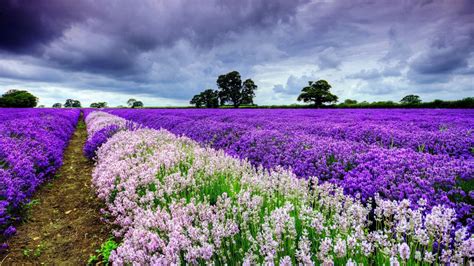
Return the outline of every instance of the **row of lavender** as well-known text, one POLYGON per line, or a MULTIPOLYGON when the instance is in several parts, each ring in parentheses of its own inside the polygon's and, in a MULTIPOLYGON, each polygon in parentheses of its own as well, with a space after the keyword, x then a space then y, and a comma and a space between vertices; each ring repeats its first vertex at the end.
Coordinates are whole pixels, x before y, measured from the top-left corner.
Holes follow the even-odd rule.
POLYGON ((474 111, 470 110, 328 110, 217 110, 168 110, 164 109, 146 110, 129 110, 119 109, 111 112, 120 116, 125 116, 145 122, 151 126, 159 126, 170 130, 183 131, 182 127, 202 124, 206 127, 232 129, 234 134, 240 135, 243 130, 277 130, 286 133, 294 133, 360 142, 367 144, 376 144, 385 148, 406 148, 432 154, 446 154, 454 157, 473 158, 474 138, 474 111))
POLYGON ((217 149, 224 149, 228 154, 248 159, 253 165, 261 165, 268 169, 278 166, 291 170, 299 177, 307 177, 315 176, 324 181, 330 181, 339 185, 350 195, 360 195, 364 201, 378 193, 382 198, 401 201, 408 198, 416 209, 418 199, 423 198, 428 201, 428 207, 440 204, 457 209, 459 221, 470 226, 470 231, 474 231, 474 223, 472 216, 474 201, 474 194, 472 190, 474 174, 474 162, 471 151, 474 145, 474 111, 470 110, 211 110, 131 110, 116 109, 109 112, 142 124, 153 129, 164 128, 178 135, 183 135, 217 149), (425 151, 434 151, 433 155, 425 151))
POLYGON ((454 227, 455 210, 442 206, 434 206, 431 211, 425 211, 426 201, 419 198, 417 210, 410 209, 410 200, 392 201, 374 197, 374 208, 344 194, 340 186, 329 183, 319 184, 317 178, 299 179, 290 171, 279 168, 269 171, 254 168, 250 163, 230 157, 223 152, 204 147, 186 137, 177 137, 164 130, 137 129, 136 125, 129 127, 124 119, 100 112, 89 114, 86 120, 91 145, 96 147, 96 167, 93 174, 93 182, 100 198, 106 202, 108 217, 118 228, 115 234, 123 239, 118 249, 112 252, 110 259, 115 265, 132 264, 168 265, 173 264, 198 264, 291 265, 296 264, 355 265, 359 263, 383 265, 447 263, 462 265, 471 262, 474 256, 474 238, 470 237, 466 227, 454 227), (102 135, 101 131, 112 126, 119 129, 108 135, 105 142, 96 145, 97 135, 102 135))
POLYGON ((28 202, 33 193, 44 180, 54 175, 62 163, 63 152, 68 143, 78 121, 80 110, 32 109, 0 109, 0 145, 0 243, 16 232, 13 223, 21 218, 19 211, 24 204, 28 202))

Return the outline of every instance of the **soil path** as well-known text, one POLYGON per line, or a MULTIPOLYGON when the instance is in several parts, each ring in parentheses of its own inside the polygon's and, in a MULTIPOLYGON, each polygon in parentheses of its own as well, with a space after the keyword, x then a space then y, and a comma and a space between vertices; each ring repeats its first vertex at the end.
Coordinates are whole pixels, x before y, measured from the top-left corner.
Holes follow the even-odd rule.
POLYGON ((64 155, 64 163, 59 172, 57 177, 41 187, 35 195, 33 203, 27 215, 27 221, 17 227, 17 234, 8 241, 10 248, 9 252, 0 259, 0 265, 42 264, 51 265, 85 265, 90 257, 110 235, 110 230, 106 224, 100 221, 100 210, 102 204, 93 191, 91 184, 91 176, 93 165, 82 155, 82 149, 87 137, 87 133, 81 116, 80 121, 64 155))

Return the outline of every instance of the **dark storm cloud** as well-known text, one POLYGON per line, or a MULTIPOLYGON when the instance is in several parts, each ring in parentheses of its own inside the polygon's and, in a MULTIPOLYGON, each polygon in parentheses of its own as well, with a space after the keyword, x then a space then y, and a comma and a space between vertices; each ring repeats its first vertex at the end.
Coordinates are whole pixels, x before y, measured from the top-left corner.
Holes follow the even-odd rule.
POLYGON ((469 62, 474 52, 474 23, 470 27, 446 30, 442 32, 432 40, 428 49, 417 56, 411 61, 408 73, 408 78, 415 82, 422 83, 447 82, 451 80, 455 74, 471 73, 472 69, 469 62))
POLYGON ((23 52, 27 53, 37 49, 39 45, 43 45, 62 35, 63 31, 73 23, 82 19, 86 14, 80 1, 42 0, 3 0, 0 4, 0 50, 16 52, 23 52))
POLYGON ((1 6, 2 14, 0 18, 0 35, 11 37, 0 40, 0 48, 9 51, 28 53, 39 45, 46 46, 42 56, 51 63, 69 69, 81 71, 112 73, 123 75, 127 71, 134 72, 144 70, 137 66, 140 55, 153 50, 158 47, 170 47, 180 40, 185 39, 193 43, 197 48, 211 48, 250 28, 255 30, 268 28, 280 23, 285 23, 291 20, 296 8, 307 0, 288 1, 284 0, 203 1, 155 1, 149 0, 137 2, 130 0, 119 1, 107 0, 94 2, 84 1, 22 1, 8 0, 1 6))

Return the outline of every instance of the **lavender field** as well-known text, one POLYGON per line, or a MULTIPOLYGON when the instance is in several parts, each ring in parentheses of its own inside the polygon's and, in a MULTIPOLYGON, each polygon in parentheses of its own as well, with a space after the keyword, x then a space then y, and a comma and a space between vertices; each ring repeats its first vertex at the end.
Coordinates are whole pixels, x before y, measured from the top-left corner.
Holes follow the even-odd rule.
POLYGON ((410 199, 415 208, 418 199, 423 198, 427 200, 430 206, 441 204, 457 209, 459 218, 473 227, 472 214, 473 195, 471 191, 474 174, 474 112, 470 110, 397 110, 231 110, 227 111, 217 110, 115 110, 109 112, 155 129, 163 128, 177 135, 183 135, 212 148, 225 150, 227 154, 247 160, 255 166, 262 166, 267 169, 273 169, 278 166, 291 170, 300 178, 318 177, 322 181, 330 181, 343 187, 346 193, 360 197, 364 201, 378 193, 381 197, 392 200, 410 199))
POLYGON ((474 266, 474 0, 138 0, 0 0, 0 265, 110 265, 117 266, 234 265, 413 266, 474 266))
MULTIPOLYGON (((12 224, 16 221, 21 221, 20 208, 29 202, 31 197, 37 188, 46 180, 52 178, 62 164, 62 155, 75 128, 80 114, 79 110, 4 109, 0 109, 0 237, 1 242, 17 232, 12 224)), ((7 246, 3 242, 2 249, 7 246)))
POLYGON ((254 265, 266 263, 283 265, 300 264, 397 264, 466 263, 473 255, 473 179, 474 175, 473 144, 474 112, 470 110, 173 110, 160 109, 150 110, 107 109, 102 112, 85 111, 89 137, 83 152, 97 162, 92 178, 99 197, 107 203, 105 211, 111 222, 118 227, 114 234, 122 242, 109 258, 115 264, 137 263, 141 264, 206 263, 254 265))

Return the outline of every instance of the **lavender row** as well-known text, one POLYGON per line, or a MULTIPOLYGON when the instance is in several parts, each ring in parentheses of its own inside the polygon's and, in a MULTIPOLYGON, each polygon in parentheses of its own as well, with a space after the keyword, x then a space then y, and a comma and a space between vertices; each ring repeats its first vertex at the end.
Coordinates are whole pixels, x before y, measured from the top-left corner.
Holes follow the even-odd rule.
MULTIPOLYGON (((20 219, 19 209, 27 202, 40 184, 46 179, 54 175, 62 163, 63 152, 75 129, 80 114, 79 110, 50 110, 25 109, 21 110, 22 118, 18 117, 18 113, 13 109, 11 114, 14 118, 3 121, 0 125, 0 240, 4 240, 17 231, 11 224, 20 219)), ((2 116, 8 117, 9 109, 0 111, 2 116)))
POLYGON ((406 148, 421 152, 433 154, 445 154, 460 158, 473 158, 474 146, 474 111, 470 110, 351 110, 142 110, 132 114, 127 110, 114 110, 113 113, 119 115, 126 113, 132 119, 145 120, 149 124, 157 124, 168 123, 163 127, 170 130, 176 125, 190 121, 214 122, 232 126, 239 125, 246 127, 250 130, 257 129, 273 129, 289 131, 300 134, 307 134, 378 145, 385 148, 406 148), (160 117, 160 122, 152 122, 153 117, 160 117), (170 118, 172 121, 161 121, 164 118, 170 118))
MULTIPOLYGON (((141 129, 132 131, 123 130, 115 134, 98 148, 93 179, 99 197, 106 202, 108 216, 117 229, 114 233, 123 240, 118 249, 112 252, 110 259, 114 265, 138 264, 151 265, 189 264, 270 265, 356 265, 361 264, 402 265, 449 263, 463 265, 472 262, 472 241, 465 227, 454 227, 455 210, 437 205, 430 211, 425 211, 426 200, 418 199, 419 210, 409 209, 410 201, 406 199, 400 202, 390 201, 375 197, 375 209, 363 205, 352 197, 344 195, 341 188, 329 183, 319 184, 317 178, 297 179, 292 172, 280 169, 268 171, 254 168, 247 162, 230 157, 223 152, 204 147, 186 137, 177 137, 163 130, 141 129)), ((88 119, 88 126, 98 132, 120 119, 100 113, 88 119)))
POLYGON ((90 109, 84 110, 85 122, 87 126, 88 138, 83 148, 83 152, 86 157, 91 160, 95 158, 98 148, 105 143, 108 139, 118 132, 124 130, 132 130, 139 127, 134 123, 119 117, 102 112, 94 111, 90 109))
MULTIPOLYGON (((304 127, 308 121, 295 119, 289 120, 275 115, 275 111, 234 111, 236 117, 232 117, 232 111, 227 111, 173 110, 112 110, 110 112, 155 129, 164 128, 175 134, 187 136, 194 140, 217 149, 224 149, 228 154, 247 159, 255 166, 261 165, 269 170, 278 166, 292 170, 297 176, 307 178, 315 175, 321 180, 336 183, 343 187, 346 193, 361 197, 364 201, 378 193, 383 199, 398 200, 409 199, 413 203, 412 207, 417 208, 416 202, 420 197, 428 201, 428 207, 440 204, 455 208, 460 222, 470 225, 472 232, 474 223, 472 219, 474 194, 471 190, 474 174, 474 160, 454 158, 446 154, 433 155, 403 148, 391 149, 382 148, 378 145, 326 136, 321 136, 294 129, 299 126, 304 127), (247 124, 241 114, 246 114, 249 120, 247 124), (251 122, 258 119, 258 123, 251 122)), ((455 124, 459 128, 463 125, 455 124)))

